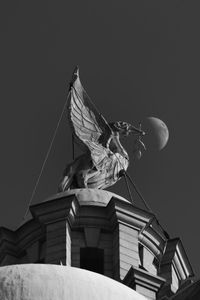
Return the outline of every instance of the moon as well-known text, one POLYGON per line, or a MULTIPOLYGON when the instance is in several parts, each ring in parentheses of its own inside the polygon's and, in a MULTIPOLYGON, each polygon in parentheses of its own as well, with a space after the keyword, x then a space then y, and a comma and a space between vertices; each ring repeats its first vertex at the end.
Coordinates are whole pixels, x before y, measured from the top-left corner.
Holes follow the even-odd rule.
POLYGON ((169 139, 169 131, 166 124, 163 121, 158 118, 154 117, 148 117, 145 122, 145 126, 146 125, 144 130, 146 131, 148 139, 149 147, 150 148, 158 150, 161 150, 166 146, 169 139))

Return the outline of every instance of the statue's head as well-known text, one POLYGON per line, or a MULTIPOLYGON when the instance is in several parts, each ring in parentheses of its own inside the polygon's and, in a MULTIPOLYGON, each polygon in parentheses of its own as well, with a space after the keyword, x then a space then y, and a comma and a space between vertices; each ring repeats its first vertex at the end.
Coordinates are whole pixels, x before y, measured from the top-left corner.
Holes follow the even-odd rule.
POLYGON ((140 136, 144 136, 145 134, 145 132, 141 130, 141 125, 137 128, 129 123, 121 121, 116 122, 110 123, 111 128, 115 131, 120 132, 118 133, 125 136, 129 136, 127 135, 132 134, 140 136))

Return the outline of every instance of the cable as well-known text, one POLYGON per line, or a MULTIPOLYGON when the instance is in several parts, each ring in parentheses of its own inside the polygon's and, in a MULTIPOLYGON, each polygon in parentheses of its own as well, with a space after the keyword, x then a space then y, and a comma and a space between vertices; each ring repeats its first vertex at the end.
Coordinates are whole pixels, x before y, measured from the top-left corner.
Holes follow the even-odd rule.
POLYGON ((24 217, 22 218, 22 222, 24 221, 27 215, 29 210, 29 206, 30 206, 32 202, 36 192, 38 186, 45 166, 49 156, 51 150, 59 127, 67 104, 70 93, 70 91, 65 102, 60 116, 56 127, 53 135, 47 152, 43 163, 38 177, 34 187, 29 201, 25 213, 24 217))
POLYGON ((150 207, 145 200, 135 184, 132 180, 128 173, 125 171, 126 174, 128 178, 132 184, 136 192, 140 198, 143 202, 145 206, 149 211, 153 213, 152 209, 150 207))
POLYGON ((134 202, 132 198, 132 195, 128 182, 126 175, 127 176, 126 172, 124 172, 124 176, 126 184, 126 185, 129 195, 132 205, 134 205, 134 202))

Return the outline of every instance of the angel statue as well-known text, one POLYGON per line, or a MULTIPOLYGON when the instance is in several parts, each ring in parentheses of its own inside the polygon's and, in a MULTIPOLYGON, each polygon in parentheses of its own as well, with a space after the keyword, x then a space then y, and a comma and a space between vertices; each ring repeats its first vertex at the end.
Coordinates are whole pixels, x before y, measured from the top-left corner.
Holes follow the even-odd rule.
POLYGON ((120 136, 126 136, 133 134, 136 136, 135 151, 133 152, 140 156, 142 146, 145 150, 145 146, 140 138, 146 134, 141 130, 141 126, 137 128, 127 122, 117 121, 119 122, 108 123, 105 119, 99 112, 88 96, 81 83, 79 77, 79 70, 76 68, 73 75, 69 90, 69 96, 67 105, 67 109, 69 120, 75 140, 82 148, 84 152, 65 168, 62 181, 59 187, 59 191, 63 191, 75 188, 93 188, 104 189, 115 184, 123 175, 127 170, 129 163, 129 157, 119 140, 120 136))

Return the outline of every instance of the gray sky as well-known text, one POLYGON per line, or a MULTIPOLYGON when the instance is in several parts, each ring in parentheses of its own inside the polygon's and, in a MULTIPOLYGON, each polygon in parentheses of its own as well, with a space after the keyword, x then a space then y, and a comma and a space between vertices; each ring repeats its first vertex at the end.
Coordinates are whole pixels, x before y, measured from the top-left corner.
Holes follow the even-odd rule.
MULTIPOLYGON (((105 1, 86 0, 82 1, 39 1, 8 1, 1 3, 0 14, 0 49, 1 149, 1 182, 0 225, 15 228, 20 224, 37 178, 55 128, 66 99, 67 86, 75 65, 79 64, 81 80, 88 93, 104 116, 109 121, 123 120, 136 124, 149 116, 159 117, 167 124, 170 132, 170 139, 166 148, 160 152, 147 151, 141 160, 130 165, 129 172, 162 225, 172 237, 180 237, 196 274, 200 276, 199 263, 200 244, 199 237, 200 222, 199 217, 199 152, 200 148, 199 135, 199 105, 200 91, 199 87, 200 51, 199 34, 200 24, 198 0, 144 1, 125 0, 105 1)), ((65 118, 63 119, 33 202, 38 202, 55 193, 65 164, 71 160, 71 139, 69 127, 65 118)), ((123 196, 128 197, 124 181, 110 189, 123 196)), ((125 143, 131 157, 133 145, 130 137, 125 143)), ((134 196, 139 206, 139 200, 134 196)))

